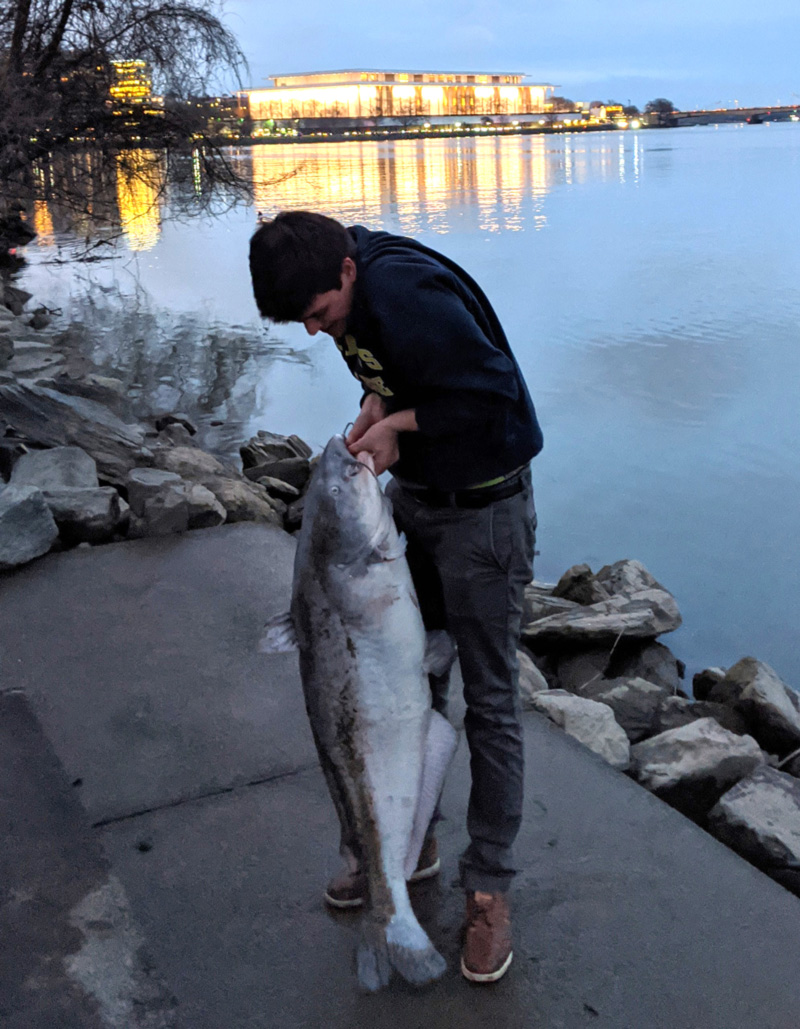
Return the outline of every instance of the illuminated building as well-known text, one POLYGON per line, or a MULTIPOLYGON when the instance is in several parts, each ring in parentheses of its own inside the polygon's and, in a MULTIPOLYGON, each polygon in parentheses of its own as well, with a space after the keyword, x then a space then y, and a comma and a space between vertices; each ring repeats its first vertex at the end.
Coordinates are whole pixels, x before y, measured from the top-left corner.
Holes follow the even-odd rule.
POLYGON ((524 82, 522 73, 502 72, 467 72, 345 70, 271 76, 273 87, 242 91, 239 95, 241 106, 247 106, 256 128, 266 124, 302 120, 314 123, 331 120, 338 124, 380 119, 384 124, 402 123, 408 119, 421 119, 440 124, 489 118, 499 120, 544 112, 548 94, 555 86, 524 82))
POLYGON ((125 61, 111 61, 112 80, 109 90, 110 96, 115 103, 124 106, 138 104, 149 104, 152 100, 152 83, 147 63, 142 60, 127 60, 125 61))

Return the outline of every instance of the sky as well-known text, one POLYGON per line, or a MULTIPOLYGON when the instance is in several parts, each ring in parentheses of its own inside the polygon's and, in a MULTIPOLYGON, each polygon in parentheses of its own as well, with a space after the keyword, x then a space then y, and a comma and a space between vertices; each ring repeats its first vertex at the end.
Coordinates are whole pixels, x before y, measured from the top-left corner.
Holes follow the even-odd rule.
POLYGON ((227 0, 224 19, 238 39, 250 65, 245 87, 259 87, 273 74, 357 68, 458 71, 504 71, 525 73, 533 81, 558 85, 556 93, 577 101, 614 100, 643 107, 651 98, 666 97, 681 109, 788 104, 800 103, 800 3, 796 0, 669 0, 547 0, 402 0, 393 4, 366 0, 291 0, 227 0))

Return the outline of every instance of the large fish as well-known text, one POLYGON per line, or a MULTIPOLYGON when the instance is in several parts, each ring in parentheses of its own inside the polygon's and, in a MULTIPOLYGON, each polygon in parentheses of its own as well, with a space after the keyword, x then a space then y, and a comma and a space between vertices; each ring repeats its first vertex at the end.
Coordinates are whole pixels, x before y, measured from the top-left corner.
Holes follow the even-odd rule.
POLYGON ((432 710, 427 671, 442 672, 453 660, 452 646, 444 633, 425 633, 405 555, 405 542, 393 523, 390 501, 384 496, 369 463, 350 456, 342 436, 333 436, 324 451, 307 494, 295 561, 290 615, 272 619, 260 648, 268 652, 298 648, 306 706, 321 764, 342 825, 343 839, 354 840, 366 870, 369 894, 364 930, 356 959, 361 986, 373 991, 388 983, 392 967, 410 983, 420 985, 440 977, 447 967, 410 908, 406 880, 416 867, 422 843, 458 736, 448 721, 432 710))

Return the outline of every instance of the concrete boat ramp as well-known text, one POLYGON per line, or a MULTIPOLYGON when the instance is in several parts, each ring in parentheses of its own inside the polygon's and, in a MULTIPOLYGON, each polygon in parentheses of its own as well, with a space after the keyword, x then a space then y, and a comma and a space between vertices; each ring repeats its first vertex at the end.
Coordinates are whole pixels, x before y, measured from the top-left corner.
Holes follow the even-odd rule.
POLYGON ((417 992, 397 981, 376 997, 359 994, 351 964, 359 917, 326 912, 321 887, 337 865, 335 816, 316 762, 293 656, 265 657, 254 647, 263 621, 287 605, 294 541, 272 527, 245 524, 50 556, 0 579, 0 1022, 7 1029, 157 1029, 306 1029, 446 1029, 539 1029, 796 1029, 800 1024, 800 906, 797 899, 535 714, 527 714, 527 810, 518 850, 521 872, 513 890, 515 964, 496 987, 472 987, 457 971, 462 898, 455 882, 458 853, 464 844, 469 765, 463 740, 446 788, 441 839, 443 874, 414 890, 420 919, 451 965, 443 981, 417 992))

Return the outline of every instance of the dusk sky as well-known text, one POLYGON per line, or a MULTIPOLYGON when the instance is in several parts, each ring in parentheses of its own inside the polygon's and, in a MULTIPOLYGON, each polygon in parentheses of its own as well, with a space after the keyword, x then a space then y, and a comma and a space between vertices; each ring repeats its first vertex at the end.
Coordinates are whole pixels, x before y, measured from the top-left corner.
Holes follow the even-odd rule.
POLYGON ((615 99, 641 106, 659 95, 671 99, 679 108, 800 103, 800 3, 796 0, 727 0, 658 0, 563 0, 539 4, 518 0, 405 0, 390 4, 366 0, 296 0, 292 3, 261 0, 228 0, 225 21, 236 34, 250 63, 249 87, 261 86, 269 74, 353 68, 524 72, 534 80, 559 85, 557 92, 574 100, 615 99))

